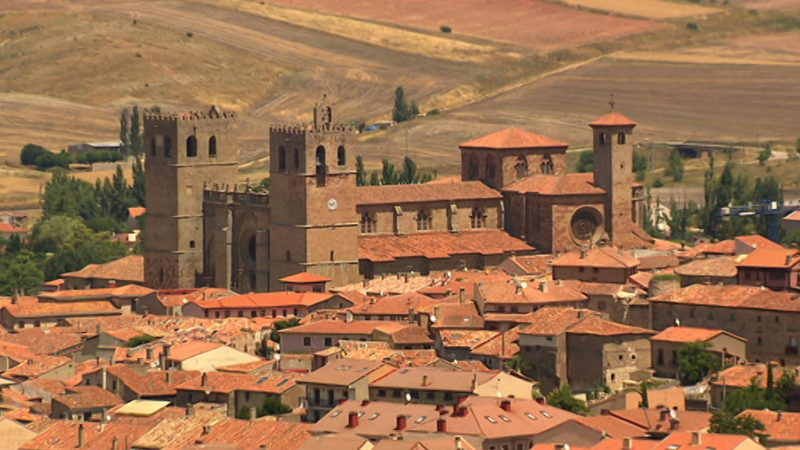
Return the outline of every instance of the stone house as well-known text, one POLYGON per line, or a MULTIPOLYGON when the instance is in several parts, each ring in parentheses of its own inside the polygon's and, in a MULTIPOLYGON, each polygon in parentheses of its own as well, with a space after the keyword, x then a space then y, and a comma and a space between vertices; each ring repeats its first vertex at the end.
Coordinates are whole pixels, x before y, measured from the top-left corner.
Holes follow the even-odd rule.
POLYGON ((261 317, 303 317, 312 312, 322 309, 333 309, 352 306, 353 302, 343 296, 337 294, 321 293, 311 291, 303 292, 285 291, 281 292, 252 293, 204 300, 200 299, 184 304, 182 311, 184 316, 213 318, 246 317, 252 318, 261 317))
POLYGON ((787 215, 781 219, 781 225, 786 231, 788 235, 792 234, 795 231, 800 230, 800 211, 796 211, 787 215))
POLYGON ((29 328, 49 328, 67 324, 67 319, 101 316, 117 316, 122 315, 123 311, 114 306, 110 301, 79 301, 59 303, 55 302, 43 302, 36 298, 30 297, 15 297, 11 303, 0 308, 0 323, 8 330, 17 330, 29 328))
POLYGON ((129 284, 119 287, 115 287, 115 282, 111 282, 111 287, 107 288, 85 289, 75 289, 41 293, 38 297, 41 303, 51 303, 86 302, 96 301, 99 302, 109 302, 122 311, 123 314, 129 314, 138 312, 137 306, 141 298, 153 292, 151 289, 134 284, 129 284))
POLYGON ((549 306, 570 307, 585 307, 588 298, 578 290, 558 282, 554 283, 546 280, 527 282, 513 280, 513 282, 487 282, 479 285, 475 291, 475 303, 485 320, 487 329, 507 329, 511 328, 523 320, 525 315, 549 306))
POLYGON ((150 294, 142 296, 139 300, 139 312, 144 315, 151 314, 161 316, 170 316, 183 315, 182 310, 184 306, 190 302, 201 300, 205 300, 237 295, 235 292, 225 289, 204 287, 200 288, 177 289, 153 291, 150 294))
POLYGON ((376 331, 381 330, 383 336, 393 333, 409 326, 403 323, 384 321, 355 321, 349 322, 331 319, 313 322, 291 328, 285 329, 279 332, 281 339, 281 353, 289 353, 298 352, 315 353, 327 348, 336 346, 340 340, 371 341, 376 339, 376 331))
POLYGON ((554 259, 552 263, 552 274, 554 280, 575 280, 591 282, 625 284, 630 276, 636 273, 640 263, 635 257, 620 248, 609 247, 596 247, 568 252, 554 259))
POLYGON ((737 364, 741 361, 747 361, 747 342, 744 338, 722 330, 676 326, 668 328, 650 338, 652 351, 652 367, 655 371, 656 376, 679 379, 679 353, 682 346, 692 342, 702 342, 709 345, 707 350, 717 355, 721 365, 726 363, 737 364))
POLYGON ((2 417, 0 420, 0 434, 3 438, 0 442, 0 450, 17 450, 30 441, 34 439, 38 434, 34 431, 29 429, 23 425, 16 421, 6 417, 2 417))
POLYGON ((78 271, 61 274, 60 277, 65 280, 65 285, 63 289, 91 289, 115 287, 120 287, 129 284, 135 284, 144 285, 144 258, 139 255, 131 255, 103 264, 91 264, 78 271))
POLYGON ((213 371, 219 367, 258 361, 262 359, 251 354, 243 352, 222 344, 200 341, 195 341, 182 344, 164 346, 159 359, 163 359, 162 370, 174 369, 207 372, 213 371))
POLYGON ((57 396, 52 399, 52 408, 51 417, 58 419, 89 421, 95 414, 104 414, 108 410, 125 402, 120 397, 98 386, 80 386, 70 388, 67 393, 57 396))
POLYGON ((784 291, 796 288, 800 285, 800 251, 793 249, 777 249, 757 248, 737 264, 739 272, 738 284, 750 286, 764 286, 770 289, 784 291))
POLYGON ((675 268, 674 273, 680 277, 680 283, 681 287, 702 283, 709 284, 726 284, 724 285, 738 284, 738 278, 737 257, 731 256, 721 256, 714 258, 698 259, 675 268))
MULTIPOLYGON (((768 370, 766 364, 758 363, 749 363, 751 364, 737 365, 720 371, 715 378, 709 383, 712 406, 719 408, 723 406, 726 396, 738 389, 749 387, 754 379, 761 388, 765 387, 768 376, 768 370)), ((787 368, 779 367, 772 367, 774 380, 779 379, 787 368)))

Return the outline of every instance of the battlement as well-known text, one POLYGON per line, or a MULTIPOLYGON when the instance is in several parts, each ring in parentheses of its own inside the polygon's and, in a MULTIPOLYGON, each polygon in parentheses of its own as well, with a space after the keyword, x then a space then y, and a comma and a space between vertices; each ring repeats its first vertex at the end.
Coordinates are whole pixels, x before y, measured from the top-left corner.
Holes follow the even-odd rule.
POLYGON ((233 186, 226 184, 221 184, 214 183, 204 185, 204 200, 206 201, 230 204, 249 204, 267 206, 269 205, 269 192, 258 192, 251 189, 249 185, 242 188, 235 184, 233 186))
POLYGON ((327 123, 323 124, 318 129, 311 125, 303 123, 304 124, 270 124, 270 132, 295 135, 313 134, 317 132, 355 132, 355 127, 350 124, 344 123, 327 123))
POLYGON ((145 110, 144 119, 148 121, 157 121, 172 122, 183 121, 206 120, 212 120, 235 121, 238 115, 232 111, 223 111, 215 106, 212 106, 208 111, 192 111, 176 113, 155 113, 145 110))

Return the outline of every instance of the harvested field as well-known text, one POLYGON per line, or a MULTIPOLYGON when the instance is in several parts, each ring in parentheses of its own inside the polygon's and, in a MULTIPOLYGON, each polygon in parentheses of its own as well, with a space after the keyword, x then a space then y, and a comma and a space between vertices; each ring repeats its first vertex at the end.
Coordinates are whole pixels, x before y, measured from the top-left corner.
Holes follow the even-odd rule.
POLYGON ((706 15, 718 13, 722 11, 722 9, 706 7, 694 4, 685 4, 668 1, 654 0, 562 0, 567 4, 591 9, 599 11, 603 11, 641 18, 661 20, 706 15))
POLYGON ((743 8, 761 11, 776 10, 791 10, 800 8, 800 0, 731 0, 732 4, 739 6, 743 8))
POLYGON ((488 0, 392 0, 381 2, 370 0, 273 0, 272 3, 397 24, 403 26, 414 26, 429 30, 438 30, 440 26, 450 26, 454 32, 490 39, 545 51, 567 48, 590 43, 606 41, 653 30, 663 26, 655 22, 609 16, 581 11, 565 6, 531 0, 505 0, 499 8, 497 2, 488 0))

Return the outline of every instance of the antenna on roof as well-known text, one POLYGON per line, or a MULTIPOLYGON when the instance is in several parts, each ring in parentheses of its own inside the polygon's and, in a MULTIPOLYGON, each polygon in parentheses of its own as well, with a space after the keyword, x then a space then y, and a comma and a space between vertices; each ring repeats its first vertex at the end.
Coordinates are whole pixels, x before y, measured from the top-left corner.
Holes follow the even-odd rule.
MULTIPOLYGON (((614 94, 612 92, 610 95, 610 99, 609 103, 611 111, 613 111, 615 106, 614 94)), ((569 449, 564 449, 567 450, 569 449)))

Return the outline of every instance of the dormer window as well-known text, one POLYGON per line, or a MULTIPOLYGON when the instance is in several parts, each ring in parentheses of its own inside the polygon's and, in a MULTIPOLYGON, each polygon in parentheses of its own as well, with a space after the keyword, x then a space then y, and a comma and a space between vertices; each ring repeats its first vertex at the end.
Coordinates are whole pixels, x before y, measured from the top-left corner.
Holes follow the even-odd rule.
POLYGON ((430 211, 424 210, 420 210, 417 215, 415 219, 417 224, 417 231, 424 231, 432 229, 432 216, 430 211))

